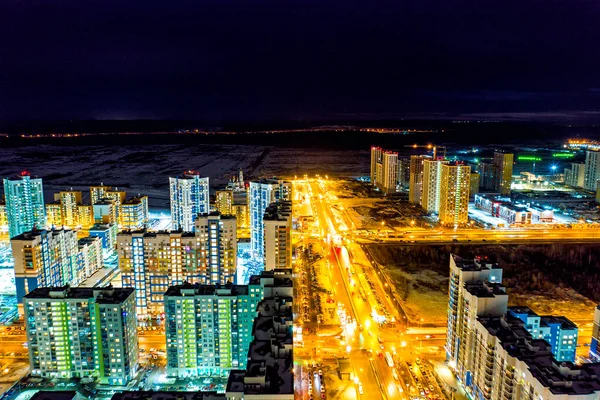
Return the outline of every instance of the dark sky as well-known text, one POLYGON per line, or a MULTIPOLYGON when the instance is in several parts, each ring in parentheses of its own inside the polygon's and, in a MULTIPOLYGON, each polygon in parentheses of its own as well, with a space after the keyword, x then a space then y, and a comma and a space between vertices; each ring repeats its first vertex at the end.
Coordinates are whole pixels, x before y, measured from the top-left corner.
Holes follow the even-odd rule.
POLYGON ((440 0, 342 1, 249 1, 218 0, 164 1, 6 0, 0 3, 0 119, 54 118, 113 119, 157 118, 189 119, 350 118, 354 116, 380 118, 416 113, 484 113, 488 115, 526 115, 598 111, 600 107, 600 3, 596 0, 444 1, 440 0))

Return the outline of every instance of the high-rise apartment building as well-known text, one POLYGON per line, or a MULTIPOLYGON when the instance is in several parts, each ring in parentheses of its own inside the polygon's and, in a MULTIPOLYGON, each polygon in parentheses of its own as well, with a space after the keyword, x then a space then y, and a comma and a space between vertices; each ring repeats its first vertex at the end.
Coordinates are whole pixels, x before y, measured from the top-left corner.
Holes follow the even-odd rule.
POLYGON ((592 338, 590 348, 590 358, 595 362, 600 362, 600 305, 597 305, 594 311, 593 323, 592 334, 592 338))
POLYGON ((409 187, 410 177, 410 159, 403 158, 399 158, 398 161, 397 184, 405 188, 409 187))
POLYGON ((11 238, 33 229, 43 229, 46 225, 46 220, 42 180, 41 178, 33 178, 26 172, 22 172, 19 176, 8 178, 3 180, 9 236, 11 238))
POLYGON ((8 219, 6 211, 6 204, 0 198, 0 235, 8 233, 8 219))
POLYGON ((398 153, 389 151, 385 151, 379 147, 371 147, 371 183, 383 192, 387 194, 395 192, 398 179, 398 153))
POLYGON ((100 186, 91 186, 90 189, 90 203, 93 205, 103 200, 108 198, 107 194, 108 192, 112 192, 112 187, 108 186, 104 186, 101 182, 100 186))
POLYGON ((526 307, 507 307, 508 297, 501 284, 502 271, 498 266, 478 257, 472 262, 451 254, 447 335, 446 348, 448 363, 465 387, 470 398, 490 400, 511 400, 526 399, 563 400, 569 398, 591 400, 600 395, 600 364, 575 365, 570 361, 574 355, 577 338, 577 327, 564 317, 539 316, 526 307))
POLYGON ((252 340, 252 326, 257 313, 257 305, 263 298, 264 288, 273 285, 274 280, 273 273, 264 272, 259 276, 251 276, 248 285, 201 285, 188 283, 169 287, 164 297, 165 305, 167 345, 167 373, 172 376, 185 377, 224 375, 231 369, 246 368, 248 348, 252 340))
POLYGON ((74 191, 62 191, 55 195, 55 200, 59 199, 61 206, 62 226, 66 229, 72 229, 78 227, 80 223, 79 215, 78 210, 78 205, 82 204, 82 191, 74 191))
POLYGON ((20 302, 24 295, 38 287, 62 286, 68 284, 75 286, 79 285, 95 272, 102 267, 102 250, 100 238, 87 238, 81 239, 81 247, 75 231, 63 230, 54 230, 52 231, 34 231, 26 232, 11 239, 11 248, 14 259, 15 279, 17 299, 20 302))
POLYGON ((442 174, 441 172, 442 166, 449 163, 449 161, 441 160, 423 160, 422 192, 420 205, 429 213, 439 213, 440 203, 441 184, 442 174))
MULTIPOLYGON (((376 147, 371 147, 370 170, 370 180, 372 185, 376 186, 378 182, 377 182, 380 177, 377 172, 378 164, 381 164, 382 160, 382 156, 383 150, 381 147, 376 147)), ((378 167, 381 169, 381 166, 378 167)))
POLYGON ((138 338, 133 289, 97 288, 75 288, 66 286, 37 288, 25 296, 24 301, 25 321, 31 372, 31 376, 49 378, 81 378, 90 377, 99 378, 101 383, 112 385, 125 385, 135 376, 138 365, 138 338))
POLYGON ((564 179, 565 185, 578 188, 582 188, 585 183, 585 163, 571 163, 570 168, 564 168, 564 174, 565 178, 564 179))
POLYGON ((263 288, 263 300, 258 303, 257 310, 257 315, 252 326, 252 339, 247 354, 247 364, 245 370, 231 370, 225 392, 228 399, 259 399, 294 400, 293 317, 293 288, 291 270, 274 270, 273 282, 263 288))
POLYGON ((410 159, 410 166, 409 189, 409 202, 416 204, 421 204, 421 199, 423 187, 423 175, 424 161, 430 159, 428 156, 412 155, 410 159))
POLYGON ((475 195, 479 193, 480 181, 480 175, 477 173, 473 173, 473 171, 470 175, 470 182, 469 197, 472 199, 475 195))
POLYGON ((385 151, 382 155, 381 170, 381 178, 379 183, 378 181, 378 186, 382 192, 387 194, 396 192, 397 179, 398 175, 398 152, 385 151))
POLYGON ((470 347, 474 341, 472 334, 474 321, 480 316, 500 316, 506 313, 508 301, 508 296, 502 286, 502 269, 496 264, 479 257, 472 260, 465 260, 451 253, 450 260, 450 271, 447 334, 445 347, 447 358, 457 371, 464 371, 467 360, 471 360, 470 347))
POLYGON ((115 205, 113 201, 109 199, 106 199, 95 202, 92 207, 93 211, 94 223, 107 224, 113 224, 118 225, 118 220, 114 218, 116 218, 117 212, 115 212, 115 205))
POLYGON ((595 192, 597 188, 597 182, 600 178, 600 152, 594 151, 587 151, 586 154, 585 166, 584 187, 586 189, 595 192))
POLYGON ((104 201, 111 201, 113 204, 113 212, 114 214, 111 220, 115 220, 118 225, 120 222, 120 214, 121 206, 126 200, 126 191, 120 191, 116 188, 112 191, 108 191, 104 193, 104 201))
POLYGON ((291 238, 292 224, 292 201, 281 200, 271 204, 265 211, 264 216, 264 269, 267 271, 284 268, 292 268, 292 242, 291 238))
POLYGON ((51 229, 60 229, 63 227, 62 210, 61 206, 60 201, 53 201, 55 202, 45 204, 45 208, 47 220, 47 226, 51 229))
POLYGON ((478 168, 479 173, 480 177, 480 187, 486 190, 495 191, 496 173, 495 167, 493 163, 484 162, 480 162, 478 168))
POLYGON ((464 225, 468 223, 468 210, 469 198, 470 176, 470 167, 462 164, 454 163, 442 165, 441 172, 440 202, 439 211, 439 220, 442 225, 456 227, 464 225))
POLYGON ((215 204, 216 210, 223 215, 233 215, 234 190, 216 190, 215 204))
POLYGON ((200 216, 196 221, 195 232, 155 232, 138 231, 122 232, 117 235, 117 247, 123 287, 136 288, 136 303, 137 313, 140 317, 162 313, 164 309, 163 296, 168 287, 188 282, 206 284, 219 284, 234 283, 236 274, 236 250, 237 246, 235 217, 229 216, 221 216, 217 213, 200 216))
POLYGON ((210 212, 209 195, 209 177, 201 178, 199 173, 194 171, 186 171, 181 177, 169 178, 170 186, 170 198, 172 222, 173 230, 181 230, 185 232, 193 232, 195 218, 200 214, 206 214, 210 212))
POLYGON ((495 152, 493 160, 493 164, 495 168, 495 173, 494 190, 503 195, 510 195, 511 189, 513 165, 514 161, 513 158, 514 155, 509 153, 495 152))
POLYGON ((119 227, 124 230, 137 230, 145 228, 149 220, 148 201, 148 196, 139 196, 137 197, 133 197, 124 201, 119 207, 119 227))
POLYGON ((259 181, 254 181, 250 183, 250 193, 249 197, 250 217, 251 251, 253 259, 260 261, 264 261, 264 215, 265 211, 270 204, 278 200, 292 200, 292 186, 290 182, 274 179, 263 179, 259 181))

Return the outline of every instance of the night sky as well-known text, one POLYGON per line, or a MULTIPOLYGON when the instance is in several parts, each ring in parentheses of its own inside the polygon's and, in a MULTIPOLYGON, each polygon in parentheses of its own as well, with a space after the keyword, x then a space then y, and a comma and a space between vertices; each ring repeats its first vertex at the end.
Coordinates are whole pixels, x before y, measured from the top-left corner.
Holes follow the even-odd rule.
POLYGON ((102 1, 4 0, 0 5, 0 119, 127 119, 150 118, 236 120, 336 118, 386 118, 418 114, 435 116, 439 113, 514 116, 556 115, 585 112, 587 116, 600 109, 600 2, 592 0, 564 1, 440 1, 436 0, 348 1, 227 1, 102 1))

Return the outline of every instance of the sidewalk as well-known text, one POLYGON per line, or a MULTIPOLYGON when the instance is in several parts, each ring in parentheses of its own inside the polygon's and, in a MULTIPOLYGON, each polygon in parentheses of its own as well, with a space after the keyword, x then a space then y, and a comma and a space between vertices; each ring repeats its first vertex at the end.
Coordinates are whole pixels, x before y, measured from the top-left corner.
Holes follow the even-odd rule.
POLYGON ((453 390, 454 395, 449 398, 456 400, 470 400, 470 398, 456 378, 445 362, 441 361, 431 361, 435 372, 441 383, 442 382, 445 390, 449 395, 453 390))

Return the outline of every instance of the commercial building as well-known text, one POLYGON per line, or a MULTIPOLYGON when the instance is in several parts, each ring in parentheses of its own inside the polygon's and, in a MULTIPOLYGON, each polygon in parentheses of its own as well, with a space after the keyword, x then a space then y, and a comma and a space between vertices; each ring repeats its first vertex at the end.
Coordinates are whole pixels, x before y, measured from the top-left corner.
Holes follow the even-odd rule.
POLYGON ((427 156, 416 155, 412 155, 410 159, 410 166, 409 189, 409 202, 416 204, 421 204, 421 199, 423 187, 423 175, 424 161, 431 158, 427 156))
POLYGON ((148 196, 137 196, 126 200, 120 204, 118 213, 119 221, 119 227, 124 230, 135 230, 144 229, 149 221, 148 204, 148 196))
POLYGON ((16 292, 18 302, 28 293, 38 287, 50 287, 68 285, 77 286, 95 272, 102 267, 101 239, 93 238, 82 241, 81 249, 75 231, 63 230, 57 230, 47 231, 43 230, 26 232, 11 239, 11 247, 14 260, 16 292))
POLYGON ((585 163, 571 163, 571 168, 564 168, 564 181, 565 185, 577 188, 582 188, 585 183, 585 163))
POLYGON ((164 297, 165 303, 167 346, 167 375, 184 378, 201 376, 226 375, 230 370, 246 368, 248 349, 253 338, 252 331, 254 320, 257 315, 257 305, 262 300, 266 286, 268 294, 274 282, 274 272, 264 272, 259 276, 251 276, 248 285, 201 285, 188 283, 169 287, 164 297))
POLYGON ((468 221, 469 187, 470 185, 470 167, 457 163, 445 164, 441 166, 439 220, 442 225, 456 227, 466 225, 468 221))
POLYGON ((250 193, 249 197, 251 252, 253 259, 262 262, 264 261, 264 215, 265 211, 270 204, 278 200, 292 200, 292 186, 290 182, 274 179, 262 179, 262 180, 250 182, 250 193))
POLYGON ((502 195, 510 195, 511 190, 512 176, 514 160, 514 155, 510 153, 495 152, 493 157, 494 173, 494 190, 502 195))
POLYGON ((138 231, 122 232, 117 235, 117 247, 123 287, 136 288, 136 307, 138 316, 144 317, 150 314, 161 314, 164 310, 163 296, 169 286, 190 282, 204 284, 223 284, 235 282, 236 270, 236 250, 237 246, 235 218, 230 216, 220 216, 217 212, 199 217, 196 221, 195 232, 156 232, 138 231))
POLYGON ((517 224, 546 223, 553 222, 554 218, 554 210, 547 210, 537 206, 533 206, 528 203, 513 203, 510 198, 496 196, 492 196, 484 194, 476 194, 474 200, 475 208, 479 209, 488 213, 492 216, 503 219, 508 225, 517 224))
POLYGON ((33 229, 43 229, 46 225, 46 219, 43 192, 42 178, 32 178, 27 172, 23 172, 18 176, 3 179, 6 213, 8 225, 9 237, 11 238, 33 229))
POLYGON ((263 293, 264 299, 258 304, 257 313, 252 329, 252 341, 247 352, 247 365, 245 370, 232 370, 229 375, 226 391, 226 397, 232 400, 237 399, 294 400, 293 322, 293 288, 291 270, 274 270, 273 283, 264 286, 263 293))
POLYGON ((420 205, 429 213, 439 213, 440 203, 441 186, 442 172, 441 174, 442 165, 448 164, 450 161, 440 160, 423 160, 423 167, 422 190, 420 205))
POLYGON ((25 318, 31 373, 33 377, 56 378, 79 378, 90 377, 99 378, 101 383, 113 385, 126 385, 136 374, 138 363, 138 346, 137 323, 132 289, 99 288, 74 288, 66 286, 37 288, 25 296, 24 301, 25 318))
POLYGON ((170 188, 170 198, 172 222, 173 230, 180 230, 186 232, 193 232, 195 219, 197 215, 210 213, 209 194, 209 178, 200 176, 199 172, 189 170, 185 172, 182 176, 169 178, 170 188))
POLYGON ((585 166, 584 181, 584 188, 591 191, 596 192, 597 186, 597 182, 600 178, 600 152, 596 151, 587 151, 586 154, 585 166))
POLYGON ((265 211, 264 216, 264 268, 267 271, 284 268, 292 268, 292 239, 291 235, 292 227, 292 201, 281 200, 271 204, 265 211))

